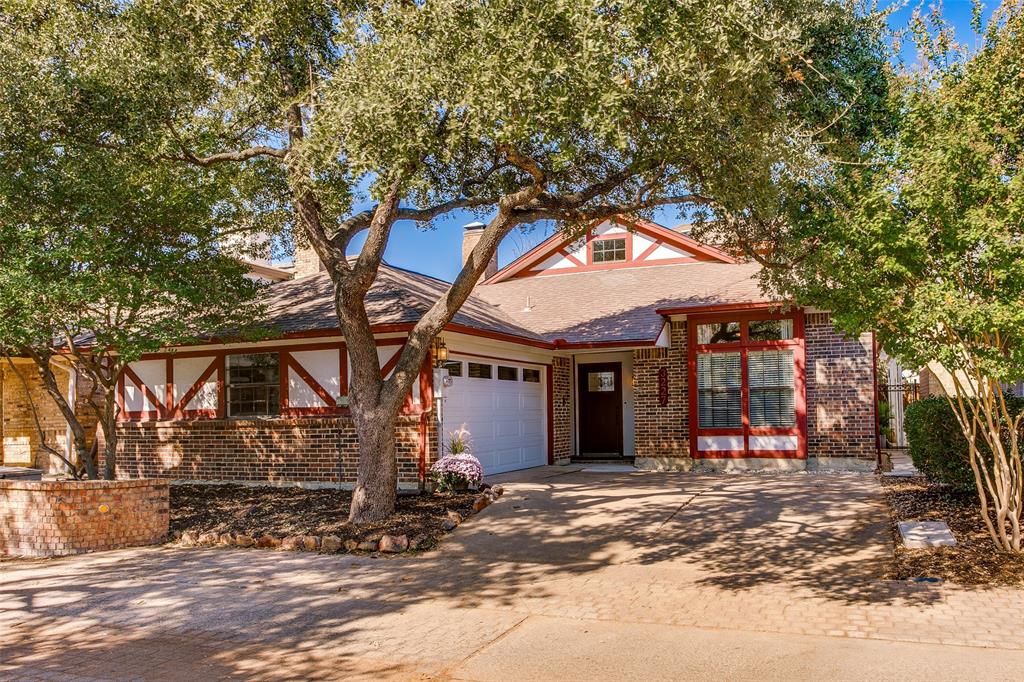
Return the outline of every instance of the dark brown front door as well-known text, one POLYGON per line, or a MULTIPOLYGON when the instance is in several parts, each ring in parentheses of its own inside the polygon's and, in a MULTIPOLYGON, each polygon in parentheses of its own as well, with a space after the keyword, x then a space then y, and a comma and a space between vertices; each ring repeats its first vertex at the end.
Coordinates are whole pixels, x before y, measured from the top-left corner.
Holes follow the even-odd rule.
POLYGON ((578 365, 578 392, 580 403, 580 456, 621 456, 623 452, 623 418, 621 372, 621 363, 595 363, 578 365))

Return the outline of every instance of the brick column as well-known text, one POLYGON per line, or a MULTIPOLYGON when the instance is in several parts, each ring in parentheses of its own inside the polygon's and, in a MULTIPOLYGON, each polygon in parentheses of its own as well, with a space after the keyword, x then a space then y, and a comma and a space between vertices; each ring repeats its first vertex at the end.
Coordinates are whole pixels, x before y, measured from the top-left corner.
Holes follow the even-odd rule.
POLYGON ((853 339, 846 337, 835 330, 827 312, 806 315, 806 376, 808 443, 808 467, 814 469, 873 470, 876 463, 876 431, 874 397, 874 367, 872 338, 870 332, 853 339))
POLYGON ((636 443, 636 467, 645 469, 689 471, 692 467, 689 438, 688 354, 687 325, 685 321, 671 323, 671 346, 667 348, 641 349, 634 351, 633 363, 635 382, 634 388, 636 443), (668 399, 666 405, 660 405, 659 374, 662 369, 666 370, 668 381, 668 399))
POLYGON ((554 459, 556 464, 568 464, 572 454, 572 400, 571 396, 572 376, 572 368, 570 358, 564 357, 554 357, 552 361, 553 418, 554 426, 554 459))

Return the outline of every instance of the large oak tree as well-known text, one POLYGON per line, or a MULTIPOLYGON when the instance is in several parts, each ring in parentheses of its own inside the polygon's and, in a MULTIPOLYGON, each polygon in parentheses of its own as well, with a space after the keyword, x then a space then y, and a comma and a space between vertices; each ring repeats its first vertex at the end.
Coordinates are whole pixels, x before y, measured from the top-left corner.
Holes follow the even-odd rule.
POLYGON ((350 518, 355 522, 378 519, 394 511, 397 475, 394 448, 397 415, 437 334, 466 300, 500 241, 514 228, 555 219, 569 233, 615 213, 646 213, 659 206, 713 213, 767 201, 779 176, 812 177, 851 151, 850 141, 869 129, 883 73, 880 18, 858 13, 853 3, 835 0, 458 0, 330 2, 313 0, 94 3, 88 10, 57 3, 64 17, 79 17, 84 48, 73 58, 104 65, 106 77, 123 85, 129 114, 113 118, 103 144, 130 144, 141 129, 164 145, 153 158, 205 168, 240 168, 247 187, 271 188, 294 213, 290 226, 296 239, 313 246, 333 279, 338 320, 352 360, 350 403, 361 452, 350 518), (364 303, 397 220, 424 224, 455 211, 473 211, 487 222, 482 237, 450 288, 413 327, 393 375, 383 380, 364 303), (353 239, 365 232, 362 248, 353 250, 353 239))

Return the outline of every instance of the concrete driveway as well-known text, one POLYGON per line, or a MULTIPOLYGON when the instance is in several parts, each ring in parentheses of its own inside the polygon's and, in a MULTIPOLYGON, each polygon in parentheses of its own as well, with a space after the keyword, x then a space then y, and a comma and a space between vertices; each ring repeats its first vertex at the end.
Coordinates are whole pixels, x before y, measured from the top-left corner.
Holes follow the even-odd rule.
POLYGON ((730 678, 735 679, 962 679, 966 678, 1017 679, 1024 664, 1024 592, 1010 589, 971 591, 948 586, 881 582, 878 578, 890 550, 887 515, 875 479, 867 475, 699 476, 676 474, 587 472, 577 467, 549 467, 503 476, 509 493, 447 538, 441 549, 419 557, 385 558, 291 554, 238 550, 149 548, 52 561, 0 563, 0 677, 83 679, 272 679, 435 678, 477 680, 730 678))

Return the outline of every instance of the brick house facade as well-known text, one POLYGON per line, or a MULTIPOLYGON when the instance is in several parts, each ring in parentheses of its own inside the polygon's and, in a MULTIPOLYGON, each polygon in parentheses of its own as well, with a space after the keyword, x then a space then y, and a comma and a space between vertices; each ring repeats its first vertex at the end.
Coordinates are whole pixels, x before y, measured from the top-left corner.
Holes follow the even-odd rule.
MULTIPOLYGON (((358 444, 353 423, 349 417, 311 417, 247 420, 202 419, 164 422, 158 421, 122 422, 119 427, 118 476, 128 478, 151 478, 160 477, 191 481, 214 480, 254 483, 305 483, 334 485, 354 481, 358 459, 358 444)), ((421 477, 420 462, 429 467, 434 458, 429 432, 424 439, 421 434, 428 421, 425 416, 406 416, 399 419, 396 447, 399 487, 416 488, 421 477)))
POLYGON ((675 470, 690 468, 689 408, 687 337, 686 322, 671 322, 671 344, 670 348, 641 349, 633 351, 636 411, 636 456, 642 465, 651 468, 675 470), (667 396, 664 396, 664 383, 667 383, 667 396))
MULTIPOLYGON (((874 468, 878 455, 874 345, 871 333, 851 340, 835 332, 827 313, 790 306, 764 295, 757 280, 758 267, 693 240, 684 232, 625 218, 595 225, 584 239, 572 242, 557 234, 505 267, 492 269, 442 335, 451 357, 425 365, 399 423, 397 451, 401 487, 421 486, 448 433, 466 423, 487 473, 590 458, 620 459, 641 468, 670 470, 755 468, 864 470, 874 468)), ((297 277, 270 288, 267 322, 279 332, 277 339, 256 343, 169 349, 131 364, 121 383, 118 470, 121 476, 349 486, 356 475, 357 445, 347 406, 347 350, 337 331, 331 281, 308 252, 301 252, 297 277)), ((388 376, 404 347, 404 334, 447 287, 445 282, 384 265, 367 298, 383 375, 388 376)), ((5 461, 18 455, 5 445, 23 426, 23 412, 4 388, 5 461)), ((466 229, 467 244, 479 238, 479 225, 466 229)))

